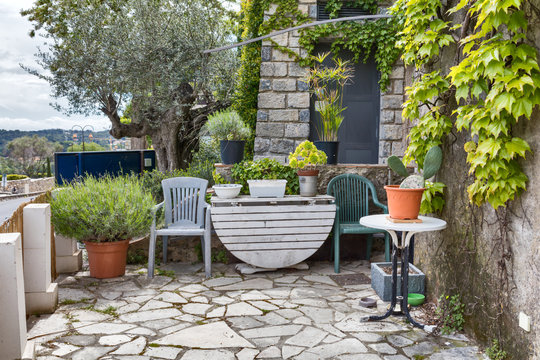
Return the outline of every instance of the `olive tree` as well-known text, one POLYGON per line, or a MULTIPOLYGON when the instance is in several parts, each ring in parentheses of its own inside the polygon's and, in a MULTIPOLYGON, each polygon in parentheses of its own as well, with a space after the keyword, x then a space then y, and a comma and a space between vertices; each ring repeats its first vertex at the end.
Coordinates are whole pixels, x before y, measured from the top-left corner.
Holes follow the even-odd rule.
POLYGON ((210 56, 202 54, 202 50, 221 45, 230 39, 230 16, 217 0, 87 0, 83 2, 71 0, 38 0, 33 8, 22 11, 22 15, 28 16, 35 29, 30 35, 41 34, 46 38, 46 46, 35 55, 45 72, 23 66, 26 70, 48 81, 51 85, 54 97, 67 99, 68 106, 54 105, 66 113, 104 113, 111 122, 111 135, 116 138, 150 136, 156 153, 158 169, 169 170, 186 166, 192 150, 197 147, 198 135, 207 115, 226 106, 233 84, 237 55, 233 52, 223 52, 210 56))

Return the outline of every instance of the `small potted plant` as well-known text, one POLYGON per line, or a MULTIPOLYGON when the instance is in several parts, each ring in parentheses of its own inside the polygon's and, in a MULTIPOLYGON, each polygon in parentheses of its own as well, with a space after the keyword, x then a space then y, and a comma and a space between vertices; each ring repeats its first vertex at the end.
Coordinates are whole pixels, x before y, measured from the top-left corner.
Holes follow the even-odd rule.
POLYGON ((353 70, 348 61, 344 61, 339 58, 333 59, 334 66, 324 66, 323 63, 330 54, 330 52, 311 57, 316 64, 310 70, 307 81, 310 85, 311 92, 315 95, 315 110, 319 115, 319 120, 315 125, 316 132, 319 140, 314 142, 318 148, 327 154, 327 164, 336 164, 338 151, 338 131, 344 119, 343 113, 346 109, 343 105, 343 99, 344 87, 350 83, 353 75, 353 70))
POLYGON ((70 184, 54 192, 51 201, 52 220, 56 232, 84 243, 88 254, 90 269, 90 276, 97 278, 109 278, 121 276, 125 273, 127 251, 130 239, 136 236, 143 235, 149 231, 152 221, 151 210, 154 202, 149 192, 143 190, 139 180, 134 177, 120 177, 114 178, 106 176, 99 179, 89 176, 81 182, 70 184))
POLYGON ((297 146, 294 152, 289 154, 289 165, 291 168, 298 169, 297 173, 299 177, 300 193, 301 196, 315 196, 317 193, 317 181, 319 170, 315 168, 318 165, 327 163, 327 155, 322 151, 317 149, 317 147, 311 142, 306 140, 297 146))
POLYGON ((392 219, 411 220, 417 219, 419 212, 423 193, 425 189, 425 181, 435 175, 440 168, 442 161, 442 151, 440 147, 434 146, 428 151, 424 160, 423 175, 415 174, 410 176, 402 161, 396 156, 390 156, 387 161, 390 168, 399 175, 406 178, 400 185, 389 185, 385 186, 388 200, 389 215, 392 219))
POLYGON ((220 142, 221 158, 223 164, 234 164, 243 161, 245 140, 251 136, 251 130, 244 123, 237 112, 233 111, 220 111, 208 116, 208 120, 204 128, 211 137, 220 142))

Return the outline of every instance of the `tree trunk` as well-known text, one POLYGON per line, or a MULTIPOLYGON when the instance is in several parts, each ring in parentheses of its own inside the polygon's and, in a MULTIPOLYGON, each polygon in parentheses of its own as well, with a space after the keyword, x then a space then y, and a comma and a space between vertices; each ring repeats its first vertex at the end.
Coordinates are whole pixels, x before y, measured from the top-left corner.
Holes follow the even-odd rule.
POLYGON ((101 109, 113 123, 109 134, 118 139, 124 137, 142 137, 148 134, 151 138, 153 147, 156 153, 156 162, 159 171, 169 171, 187 167, 191 158, 191 151, 197 148, 200 130, 206 121, 208 115, 218 110, 226 108, 229 104, 228 102, 213 102, 209 104, 192 106, 196 99, 189 84, 182 84, 177 90, 181 106, 174 107, 161 114, 149 120, 148 115, 153 111, 148 111, 143 119, 133 119, 131 124, 121 124, 115 100, 111 95, 106 100, 107 106, 101 109))

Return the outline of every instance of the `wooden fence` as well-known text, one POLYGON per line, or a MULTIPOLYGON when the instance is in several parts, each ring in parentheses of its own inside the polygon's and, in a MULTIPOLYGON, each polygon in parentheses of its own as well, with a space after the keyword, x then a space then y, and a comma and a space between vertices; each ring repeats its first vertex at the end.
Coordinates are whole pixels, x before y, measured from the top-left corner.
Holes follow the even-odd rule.
MULTIPOLYGON (((21 204, 13 214, 10 218, 0 225, 0 233, 21 233, 22 244, 24 244, 23 219, 23 211, 24 207, 30 204, 35 203, 48 203, 50 194, 49 192, 40 195, 28 202, 21 204)), ((55 280, 57 276, 56 269, 56 257, 55 244, 54 229, 51 223, 51 279, 55 280)), ((23 259, 24 257, 24 245, 22 245, 23 249, 23 259)))

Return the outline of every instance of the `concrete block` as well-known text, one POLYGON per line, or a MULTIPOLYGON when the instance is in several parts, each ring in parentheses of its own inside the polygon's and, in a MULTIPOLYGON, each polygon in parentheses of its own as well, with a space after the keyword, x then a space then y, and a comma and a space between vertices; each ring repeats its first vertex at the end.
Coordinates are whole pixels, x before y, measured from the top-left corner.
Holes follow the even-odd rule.
POLYGON ((50 249, 51 221, 50 223, 51 212, 49 204, 28 204, 23 210, 23 221, 24 245, 24 249, 45 249, 48 245, 50 249), (44 243, 47 241, 48 239, 48 243, 44 243))
POLYGON ((77 239, 69 238, 59 234, 55 234, 55 252, 56 256, 63 256, 72 255, 78 251, 77 244, 77 239))
POLYGON ((28 292, 33 292, 46 291, 51 281, 51 262, 50 253, 46 254, 42 249, 24 249, 24 269, 25 291, 28 292))
POLYGON ((22 243, 20 233, 8 233, 6 234, 0 234, 0 268, 0 284, 2 284, 2 291, 0 291, 0 353, 3 359, 18 359, 22 357, 26 347, 26 331, 27 333, 24 288, 23 265, 22 256, 22 243))
POLYGON ((24 351, 22 355, 21 360, 34 360, 36 359, 35 348, 35 343, 32 339, 31 341, 27 341, 24 351))
POLYGON ((26 313, 30 315, 35 314, 47 314, 54 313, 58 302, 58 287, 57 283, 51 283, 46 291, 42 292, 25 292, 26 308, 26 313))
POLYGON ((77 250, 73 255, 56 256, 56 269, 58 273, 71 273, 80 271, 82 268, 82 250, 77 250))
MULTIPOLYGON (((383 271, 382 267, 392 267, 392 262, 384 262, 382 263, 371 263, 371 285, 379 297, 384 301, 391 301, 392 280, 392 276, 383 271)), ((409 264, 409 268, 413 271, 413 274, 409 274, 408 281, 408 293, 417 293, 424 294, 425 288, 425 274, 418 269, 413 264, 409 264)), ((401 278, 398 274, 397 281, 397 295, 401 297, 401 278)))

